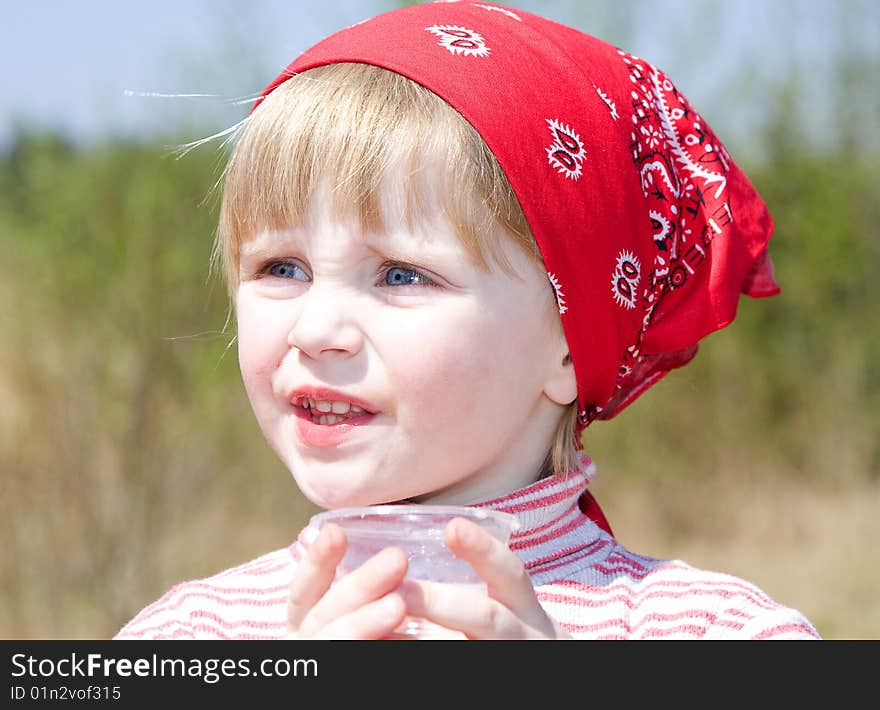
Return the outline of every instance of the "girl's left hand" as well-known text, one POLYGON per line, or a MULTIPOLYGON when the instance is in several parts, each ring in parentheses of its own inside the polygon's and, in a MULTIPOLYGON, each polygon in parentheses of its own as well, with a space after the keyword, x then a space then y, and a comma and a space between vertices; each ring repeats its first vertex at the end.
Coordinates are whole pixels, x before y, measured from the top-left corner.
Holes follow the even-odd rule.
POLYGON ((471 639, 571 639, 570 635, 555 623, 547 614, 536 598, 529 576, 522 564, 510 549, 473 523, 457 517, 448 524, 445 533, 445 542, 455 555, 469 563, 487 585, 487 596, 467 587, 435 582, 405 580, 399 590, 405 600, 409 616, 422 618, 449 629, 459 631, 471 639))

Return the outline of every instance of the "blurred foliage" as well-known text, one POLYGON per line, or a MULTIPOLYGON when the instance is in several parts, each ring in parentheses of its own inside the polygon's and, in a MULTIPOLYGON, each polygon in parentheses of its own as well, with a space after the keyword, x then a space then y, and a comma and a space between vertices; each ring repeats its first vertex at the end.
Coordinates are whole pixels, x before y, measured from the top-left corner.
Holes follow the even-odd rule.
MULTIPOLYGON (((151 592, 171 585, 179 571, 158 553, 164 535, 229 505, 224 499, 259 507, 272 495, 297 508, 283 484, 288 478, 262 442, 239 383, 225 287, 208 272, 217 207, 206 198, 220 168, 207 151, 175 161, 162 147, 120 143, 76 150, 54 136, 21 136, 0 166, 0 285, 4 307, 0 312, 0 395, 5 403, 0 418, 0 468, 3 472, 0 524, 6 546, 0 561, 0 627, 5 633, 30 635, 27 624, 38 618, 41 632, 106 633, 145 599, 131 599, 132 584, 149 580, 151 592), (68 608, 51 601, 61 591, 72 599, 101 600, 92 612, 71 621, 68 608)), ((216 558, 196 547, 171 553, 207 574, 216 558)), ((233 554, 247 533, 233 528, 222 547, 233 554)), ((296 530, 294 522, 280 531, 279 545, 296 530)))
POLYGON ((770 249, 783 294, 768 300, 742 300, 735 324, 705 340, 695 361, 685 369, 672 373, 638 404, 619 417, 620 426, 597 424, 587 431, 585 441, 618 459, 623 455, 626 470, 650 471, 662 462, 665 475, 717 471, 728 461, 738 466, 752 458, 777 475, 823 482, 880 479, 880 351, 876 312, 880 302, 880 281, 875 277, 880 263, 880 208, 871 161, 842 155, 829 157, 789 154, 750 173, 775 218, 776 230, 770 249), (748 442, 749 449, 728 457, 739 443, 748 442))
MULTIPOLYGON (((73 148, 55 136, 22 135, 0 163, 0 222, 2 310, 0 452, 3 539, 1 628, 5 635, 109 635, 138 608, 184 576, 206 574, 288 541, 311 511, 259 434, 239 381, 225 287, 209 269, 217 204, 209 195, 221 169, 215 154, 205 148, 178 160, 157 146, 115 142, 87 149, 73 148), (77 614, 51 600, 60 593, 84 606, 77 614), (259 543, 247 537, 252 518, 260 518, 259 543)), ((854 155, 821 156, 785 151, 750 173, 778 223, 772 250, 784 291, 777 299, 744 302, 734 326, 707 339, 693 365, 674 373, 614 423, 598 423, 586 433, 587 449, 617 476, 657 479, 764 476, 847 486, 880 478, 880 344, 875 323, 880 297, 879 210, 871 159, 854 155)))
MULTIPOLYGON (((225 286, 209 267, 218 204, 212 192, 224 158, 206 146, 178 160, 159 142, 112 141, 87 147, 70 145, 57 135, 22 134, 0 158, 0 529, 0 635, 15 638, 107 637, 171 585, 185 578, 207 575, 288 543, 313 511, 262 438, 241 387, 225 286)), ((788 490, 847 491, 874 497, 880 484, 880 342, 876 316, 880 301, 880 198, 876 178, 879 156, 857 139, 877 116, 877 89, 862 80, 868 66, 847 54, 837 97, 849 116, 822 151, 811 149, 798 122, 799 80, 779 84, 744 168, 765 198, 778 228, 770 248, 784 292, 774 299, 743 302, 733 327, 707 338, 693 364, 668 377, 612 423, 597 423, 585 433, 586 448, 599 462, 605 480, 634 481, 651 492, 636 519, 658 518, 673 540, 712 529, 714 511, 762 504, 748 492, 752 483, 774 481, 788 490), (690 487, 739 498, 710 502, 686 498, 690 487), (683 504, 664 497, 672 485, 683 504)), ((869 576, 846 601, 829 592, 804 611, 839 636, 880 636, 877 590, 869 576)), ((864 561, 845 559, 835 541, 832 552, 850 574, 859 575, 864 561)), ((781 516, 788 501, 769 500, 761 510, 781 516)), ((878 543, 876 524, 861 533, 869 551, 878 543)), ((835 579, 809 579, 805 585, 832 590, 835 579)), ((737 531, 723 528, 716 539, 735 537, 737 531)))

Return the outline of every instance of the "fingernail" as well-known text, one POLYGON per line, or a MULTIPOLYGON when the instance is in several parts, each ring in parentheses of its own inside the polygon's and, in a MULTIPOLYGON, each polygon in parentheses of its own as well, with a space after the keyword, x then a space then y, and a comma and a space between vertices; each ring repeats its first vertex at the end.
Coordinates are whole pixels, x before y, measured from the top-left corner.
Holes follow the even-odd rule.
POLYGON ((329 545, 329 535, 326 528, 322 528, 317 536, 312 543, 311 548, 315 556, 320 557, 325 556, 329 545))
POLYGON ((464 520, 456 523, 456 527, 455 532, 460 542, 467 546, 474 546, 478 543, 479 538, 471 524, 464 520))

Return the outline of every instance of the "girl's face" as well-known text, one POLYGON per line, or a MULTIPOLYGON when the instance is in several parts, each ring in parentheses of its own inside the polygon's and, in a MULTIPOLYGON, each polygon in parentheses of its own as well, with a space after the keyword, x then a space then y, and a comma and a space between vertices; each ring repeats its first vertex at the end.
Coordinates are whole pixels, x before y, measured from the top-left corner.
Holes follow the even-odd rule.
POLYGON ((407 499, 436 503, 465 503, 499 496, 536 479, 565 402, 558 402, 559 366, 567 351, 548 276, 506 237, 503 250, 519 279, 496 268, 488 274, 474 265, 449 224, 441 218, 408 229, 396 210, 385 208, 387 231, 381 234, 362 234, 357 220, 333 219, 325 190, 313 197, 306 225, 288 230, 263 232, 243 246, 236 302, 240 365, 246 390, 263 433, 311 502, 326 508, 376 504, 407 499))

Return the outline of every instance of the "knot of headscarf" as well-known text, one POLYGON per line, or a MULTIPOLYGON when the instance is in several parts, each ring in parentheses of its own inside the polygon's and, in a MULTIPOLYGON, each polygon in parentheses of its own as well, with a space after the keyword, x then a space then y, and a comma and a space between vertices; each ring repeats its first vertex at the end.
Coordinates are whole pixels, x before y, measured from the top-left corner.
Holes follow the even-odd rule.
POLYGON ((333 62, 359 62, 383 67, 416 81, 448 102, 476 129, 503 168, 534 234, 555 293, 578 384, 579 413, 577 438, 592 419, 612 417, 670 370, 691 360, 700 339, 733 321, 740 295, 769 296, 779 292, 766 249, 774 225, 763 201, 712 130, 665 74, 644 60, 582 32, 530 13, 483 2, 423 3, 385 13, 331 35, 300 55, 264 90, 263 97, 295 73, 333 62))

